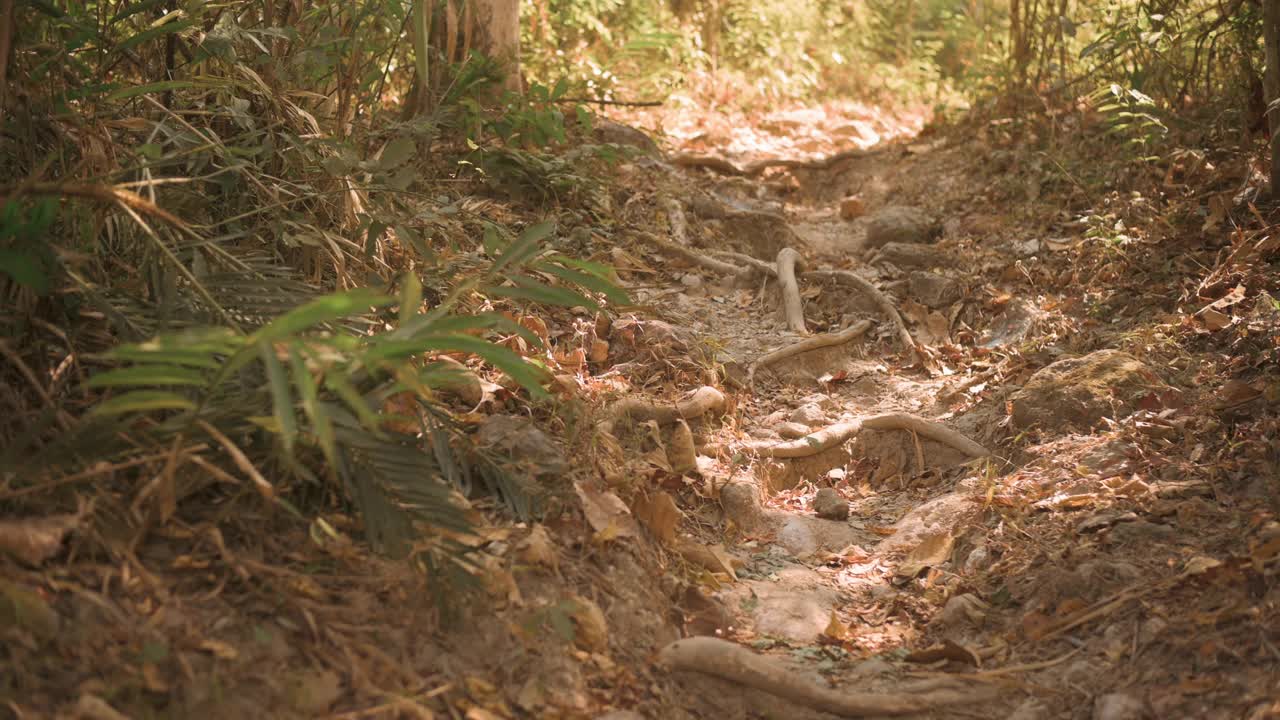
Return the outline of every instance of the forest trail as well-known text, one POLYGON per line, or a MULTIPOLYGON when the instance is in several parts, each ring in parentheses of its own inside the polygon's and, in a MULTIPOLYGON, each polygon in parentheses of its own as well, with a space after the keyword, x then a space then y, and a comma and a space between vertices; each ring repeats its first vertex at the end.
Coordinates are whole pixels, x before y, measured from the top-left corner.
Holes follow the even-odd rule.
MULTIPOLYGON (((1273 717, 1279 656, 1271 641, 1246 639, 1275 617, 1275 605, 1251 603, 1245 577, 1272 564, 1280 528, 1257 514, 1266 494, 1256 482, 1236 501, 1218 503, 1226 491, 1188 471, 1185 455, 1205 457, 1195 437, 1215 424, 1150 342, 1134 342, 1168 319, 1155 309, 1102 323, 1087 303, 1090 272, 1113 275, 1117 268, 1088 255, 1081 215, 1040 194, 1037 179, 1016 190, 1023 202, 1008 205, 1008 177, 1026 158, 954 131, 945 136, 903 137, 823 162, 795 163, 747 178, 724 173, 756 161, 723 148, 674 154, 682 178, 660 204, 679 250, 656 248, 678 262, 646 265, 627 253, 614 253, 621 276, 645 280, 637 302, 659 309, 660 334, 683 348, 705 343, 724 375, 733 411, 727 424, 689 419, 696 450, 667 432, 665 454, 673 465, 684 451, 698 481, 667 474, 669 491, 720 499, 689 510, 693 533, 675 543, 688 562, 713 570, 685 604, 686 634, 723 636, 777 661, 770 672, 839 693, 911 693, 932 716, 1038 718, 1273 717), (772 266, 785 246, 797 251, 802 270, 850 271, 889 295, 918 346, 908 349, 880 299, 836 278, 799 275, 805 333, 798 333, 772 276, 728 269, 772 266), (767 353, 842 331, 852 337, 753 368, 767 353), (1189 646, 1190 629, 1208 623, 1216 633, 1189 646), (938 682, 955 692, 945 708, 938 682), (1255 607, 1247 618, 1227 608, 1255 607)), ((665 700, 696 717, 828 718, 818 690, 765 692, 748 674, 727 686, 727 657, 678 664, 685 690, 665 700)), ((1236 407, 1231 399, 1210 406, 1209 414, 1236 407)))

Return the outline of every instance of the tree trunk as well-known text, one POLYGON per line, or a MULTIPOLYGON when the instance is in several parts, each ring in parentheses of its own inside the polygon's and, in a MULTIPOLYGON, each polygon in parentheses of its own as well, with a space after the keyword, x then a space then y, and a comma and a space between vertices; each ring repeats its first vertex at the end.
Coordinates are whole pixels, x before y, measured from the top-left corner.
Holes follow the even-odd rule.
POLYGON ((1264 78, 1269 136, 1271 194, 1273 199, 1280 199, 1280 0, 1263 0, 1263 12, 1266 65, 1264 78))
POLYGON ((497 61, 505 71, 504 89, 518 92, 522 90, 519 58, 520 52, 519 0, 472 0, 474 9, 473 17, 473 49, 497 61))

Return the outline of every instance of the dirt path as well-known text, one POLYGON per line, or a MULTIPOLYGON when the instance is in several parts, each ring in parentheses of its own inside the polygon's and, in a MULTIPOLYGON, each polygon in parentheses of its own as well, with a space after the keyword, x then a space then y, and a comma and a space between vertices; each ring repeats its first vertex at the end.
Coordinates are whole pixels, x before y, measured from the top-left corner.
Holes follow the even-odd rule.
MULTIPOLYGON (((1198 618, 1227 623, 1220 604, 1248 592, 1204 577, 1244 562, 1246 544, 1264 569, 1274 559, 1275 525, 1254 521, 1247 540, 1224 541, 1215 522, 1241 523, 1243 502, 1213 503, 1214 490, 1182 462, 1180 442, 1210 425, 1188 409, 1185 376, 1169 372, 1158 350, 1133 341, 1133 331, 1158 321, 1154 310, 1109 327, 1089 318, 1079 274, 1092 260, 1076 251, 1082 230, 1052 200, 1002 206, 1002 181, 962 138, 902 140, 819 168, 786 168, 752 179, 685 167, 678 200, 661 203, 674 239, 686 256, 683 269, 647 275, 639 301, 655 307, 684 342, 709 345, 731 391, 732 421, 692 425, 705 496, 718 497, 724 513, 698 512, 694 540, 727 552, 734 570, 702 584, 704 595, 725 609, 693 618, 685 631, 729 638, 781 663, 777 672, 842 692, 921 692, 914 683, 951 679, 969 704, 935 711, 938 717, 1099 718, 1265 716, 1276 694, 1274 644, 1264 641, 1237 653, 1222 642, 1244 628, 1226 628, 1189 657, 1186 630, 1198 618), (798 250, 804 268, 852 271, 891 295, 920 349, 906 349, 882 305, 846 283, 800 278, 805 334, 787 316, 779 284, 765 272, 736 276, 689 257, 771 266, 784 246, 798 250), (908 414, 990 449, 985 458, 890 421, 813 452, 823 433, 889 414, 908 414), (763 355, 816 335, 857 327, 868 320, 874 329, 854 339, 752 369, 763 355), (1206 582, 1218 597, 1200 614, 1180 612, 1178 602, 1206 597, 1206 582), (804 457, 769 457, 786 446, 804 457)), ((706 668, 685 674, 682 707, 698 717, 832 717, 793 697, 781 700, 752 683, 708 678, 706 668)), ((1253 602, 1255 625, 1274 615, 1274 604, 1253 602)))

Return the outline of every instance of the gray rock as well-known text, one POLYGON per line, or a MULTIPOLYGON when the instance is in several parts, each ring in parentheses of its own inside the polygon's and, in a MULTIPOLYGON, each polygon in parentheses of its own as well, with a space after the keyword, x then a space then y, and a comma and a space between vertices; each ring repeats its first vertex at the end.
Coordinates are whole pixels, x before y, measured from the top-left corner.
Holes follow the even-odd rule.
POLYGON ((888 206, 874 213, 868 220, 866 226, 866 246, 870 248, 879 248, 891 242, 928 244, 937 240, 941 229, 937 223, 923 211, 917 208, 902 206, 888 206))
POLYGON ((1110 536, 1113 541, 1124 544, 1133 544, 1146 545, 1156 542, 1165 542, 1174 540, 1178 534, 1176 529, 1170 526, 1141 520, 1115 525, 1110 532, 1110 536))
POLYGON ((745 529, 752 530, 760 527, 765 520, 764 514, 760 501, 760 489, 752 483, 739 481, 731 481, 722 488, 720 494, 720 501, 726 516, 738 526, 745 529))
POLYGON ((901 268, 928 268, 944 266, 950 261, 949 255, 928 244, 913 243, 887 242, 879 250, 875 262, 886 262, 901 268))
POLYGON ((954 279, 926 271, 912 271, 908 277, 908 291, 912 298, 923 305, 935 309, 948 306, 962 298, 963 290, 959 282, 954 279))
POLYGON ((1132 412, 1141 391, 1158 385, 1158 379, 1148 367, 1129 354, 1115 350, 1101 350, 1082 357, 1057 361, 1036 372, 1022 388, 1011 395, 1013 428, 1021 430, 1036 426, 1046 429, 1055 429, 1067 426, 1082 430, 1091 428, 1106 416, 1119 417, 1132 412))
POLYGON ((569 466, 562 449, 552 437, 537 427, 530 418, 511 415, 494 415, 484 421, 476 434, 476 440, 479 445, 504 455, 533 475, 559 475, 568 471, 569 466))
POLYGON ((793 411, 789 417, 790 422, 801 424, 811 428, 825 426, 826 418, 824 411, 816 404, 806 404, 793 411))
POLYGON ((775 427, 774 429, 780 437, 788 439, 795 439, 806 436, 810 433, 810 428, 802 423, 790 422, 785 422, 775 427))
POLYGON ((979 545, 972 550, 966 558, 964 564, 964 569, 966 573, 972 574, 981 572, 988 568, 992 562, 992 554, 989 548, 984 545, 979 545))
POLYGON ((849 515, 849 506, 847 500, 832 488, 820 488, 813 501, 813 508, 819 518, 841 521, 846 520, 849 515))
POLYGON ((1147 710, 1146 703, 1140 698, 1124 693, 1111 693, 1097 697, 1095 701, 1092 716, 1093 720, 1141 720, 1147 716, 1147 710))

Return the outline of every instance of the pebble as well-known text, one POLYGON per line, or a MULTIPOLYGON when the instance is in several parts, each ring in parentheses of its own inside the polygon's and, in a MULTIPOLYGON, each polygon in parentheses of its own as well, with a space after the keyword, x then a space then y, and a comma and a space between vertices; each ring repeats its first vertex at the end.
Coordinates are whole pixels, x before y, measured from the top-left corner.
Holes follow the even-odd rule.
POLYGON ((830 520, 846 520, 849 515, 849 506, 847 500, 832 488, 820 488, 813 501, 813 507, 818 517, 830 520))
POLYGON ((799 423, 807 426, 811 428, 825 426, 825 414, 821 408, 816 404, 807 404, 798 408, 792 412, 789 418, 789 422, 799 423))
POLYGON ((788 439, 795 439, 806 436, 810 433, 810 428, 806 425, 795 422, 785 422, 776 426, 774 429, 780 437, 788 439))

